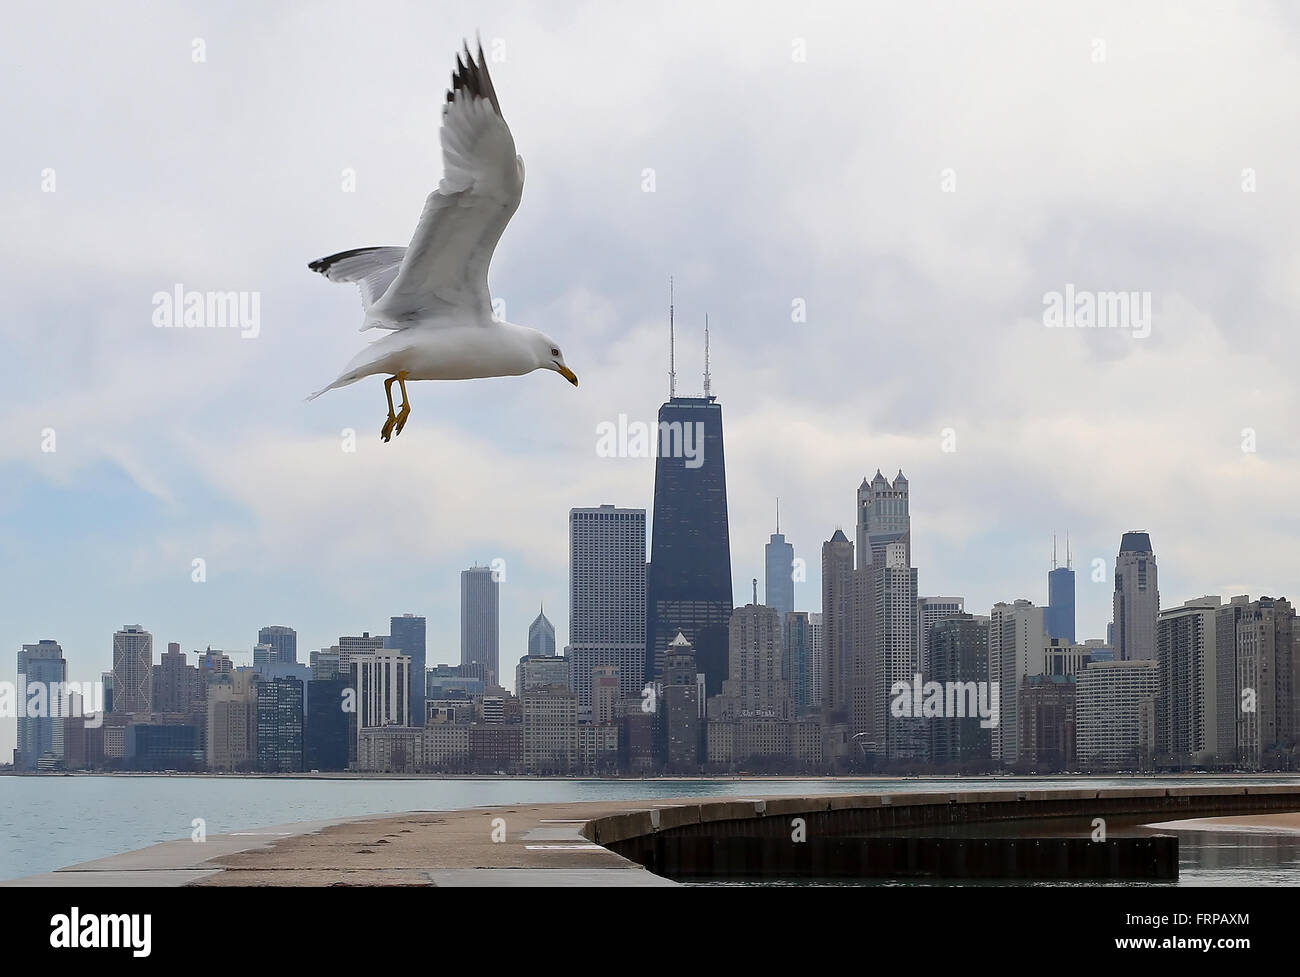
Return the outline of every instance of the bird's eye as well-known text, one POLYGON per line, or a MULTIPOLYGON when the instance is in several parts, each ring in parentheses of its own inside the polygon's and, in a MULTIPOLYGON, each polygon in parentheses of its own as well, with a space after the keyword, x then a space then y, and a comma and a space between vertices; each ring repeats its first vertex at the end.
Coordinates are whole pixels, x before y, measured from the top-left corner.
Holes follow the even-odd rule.
POLYGON ((556 348, 551 348, 551 356, 560 356, 560 351, 556 348))

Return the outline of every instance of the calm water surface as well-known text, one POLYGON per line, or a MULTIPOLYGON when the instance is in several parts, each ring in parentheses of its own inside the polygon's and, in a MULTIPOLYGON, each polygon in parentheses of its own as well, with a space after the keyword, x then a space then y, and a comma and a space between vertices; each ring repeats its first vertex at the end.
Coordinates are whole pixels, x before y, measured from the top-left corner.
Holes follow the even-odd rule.
MULTIPOLYGON (((683 797, 934 791, 948 790, 1159 786, 1181 784, 1300 783, 1300 777, 1254 780, 1206 777, 1089 779, 1067 778, 979 778, 919 780, 696 780, 684 781, 349 779, 129 776, 0 777, 0 879, 10 879, 47 871, 165 841, 190 837, 192 819, 203 818, 210 835, 297 822, 417 810, 452 810, 494 805, 615 799, 659 799, 683 797)), ((1300 885, 1300 834, 1180 832, 1181 885, 1300 885)))

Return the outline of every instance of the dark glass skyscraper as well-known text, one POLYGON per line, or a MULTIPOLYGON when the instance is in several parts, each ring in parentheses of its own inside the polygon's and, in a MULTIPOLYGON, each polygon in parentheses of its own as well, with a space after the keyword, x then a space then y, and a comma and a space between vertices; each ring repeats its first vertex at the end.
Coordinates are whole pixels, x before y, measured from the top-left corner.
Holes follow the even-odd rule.
POLYGON ((1048 573, 1048 606, 1045 610, 1045 629, 1048 636, 1075 643, 1075 572, 1069 567, 1057 567, 1048 573))
POLYGON ((304 756, 304 702, 305 684, 298 678, 280 677, 270 681, 261 681, 256 684, 257 769, 265 771, 295 772, 303 770, 304 756))
POLYGON ((348 717, 356 714, 343 711, 344 695, 351 682, 341 679, 313 680, 308 683, 305 737, 306 769, 328 771, 346 770, 348 764, 349 752, 349 730, 348 717))
POLYGON ((411 658, 410 674, 411 725, 423 726, 425 718, 426 666, 426 621, 425 617, 409 614, 395 616, 390 619, 390 634, 386 643, 388 648, 400 650, 411 658))
POLYGON ((698 669, 705 674, 707 695, 717 695, 727 674, 727 628, 733 606, 721 407, 714 397, 673 397, 659 409, 651 550, 647 579, 647 678, 660 677, 667 648, 679 630, 694 647, 698 669))
POLYGON ((1057 566, 1055 536, 1053 542, 1053 568, 1048 575, 1048 605, 1044 613, 1044 628, 1048 637, 1061 639, 1072 644, 1076 641, 1075 620, 1075 574, 1072 568, 1067 537, 1066 566, 1057 566))

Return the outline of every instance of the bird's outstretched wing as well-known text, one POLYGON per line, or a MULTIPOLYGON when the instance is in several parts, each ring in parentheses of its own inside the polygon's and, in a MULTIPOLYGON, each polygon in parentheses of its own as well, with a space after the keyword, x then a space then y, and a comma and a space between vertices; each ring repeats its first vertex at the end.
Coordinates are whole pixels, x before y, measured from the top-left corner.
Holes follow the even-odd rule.
POLYGON ((382 297, 397 275, 406 247, 370 247, 341 252, 309 263, 309 269, 318 272, 333 282, 356 282, 361 292, 363 308, 368 311, 377 300, 382 297))
POLYGON ((512 134, 503 118, 480 43, 477 63, 466 44, 463 59, 459 54, 444 107, 440 135, 445 173, 437 189, 428 197, 418 225, 394 279, 369 311, 368 324, 398 330, 421 320, 443 315, 491 320, 491 299, 487 285, 488 268, 496 245, 520 201, 524 177, 523 160, 516 155, 512 134))

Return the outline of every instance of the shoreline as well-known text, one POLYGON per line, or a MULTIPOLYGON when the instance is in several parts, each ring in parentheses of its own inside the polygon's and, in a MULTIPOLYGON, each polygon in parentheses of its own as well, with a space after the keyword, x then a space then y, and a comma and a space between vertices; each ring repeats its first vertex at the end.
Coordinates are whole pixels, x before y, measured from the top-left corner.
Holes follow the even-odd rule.
POLYGON ((943 774, 925 775, 871 774, 838 775, 796 774, 767 775, 733 774, 645 777, 589 776, 555 776, 528 774, 474 774, 396 773, 357 771, 300 772, 120 771, 28 771, 0 770, 0 777, 39 778, 96 777, 183 779, 350 780, 413 781, 492 781, 638 783, 791 782, 862 782, 866 781, 909 782, 983 782, 1060 780, 1067 781, 1186 780, 1196 782, 1219 780, 1261 781, 1283 783, 1300 783, 1300 772, 1167 773, 1161 774, 1126 773, 1108 774, 1061 773, 1057 774, 1022 774, 1000 773, 973 775, 943 774))
POLYGON ((1231 815, 1222 817, 1200 818, 1152 823, 1144 826, 1155 829, 1195 831, 1216 831, 1247 834, 1291 835, 1300 833, 1300 812, 1257 815, 1231 815))
POLYGON ((1094 793, 1050 788, 1011 794, 1005 791, 966 791, 935 799, 934 792, 750 797, 716 796, 545 802, 507 802, 462 809, 423 809, 335 818, 205 836, 202 842, 172 840, 34 875, 0 881, 0 886, 307 886, 330 885, 441 886, 550 886, 554 885, 653 886, 678 884, 652 873, 623 855, 617 843, 652 837, 662 830, 757 818, 820 817, 857 811, 892 812, 922 806, 964 804, 976 810, 975 822, 987 820, 984 806, 1048 805, 1030 816, 1050 819, 1063 816, 1060 806, 1119 805, 1120 814, 1136 803, 1162 813, 1179 806, 1210 811, 1241 806, 1238 799, 1255 794, 1262 800, 1245 806, 1271 813, 1211 815, 1176 821, 1142 820, 1151 829, 1300 834, 1300 786, 1293 783, 1277 789, 1235 788, 1100 788, 1094 793), (1287 806, 1274 802, 1281 795, 1287 806))

